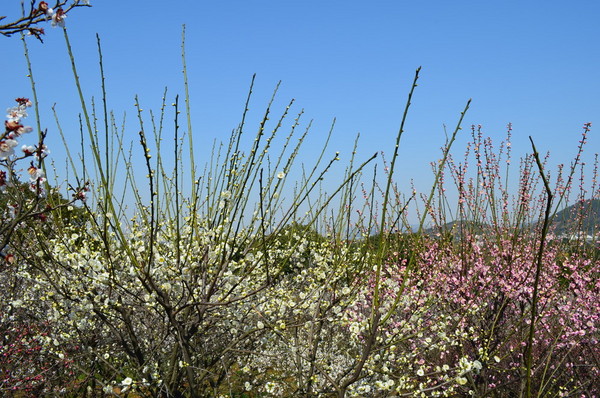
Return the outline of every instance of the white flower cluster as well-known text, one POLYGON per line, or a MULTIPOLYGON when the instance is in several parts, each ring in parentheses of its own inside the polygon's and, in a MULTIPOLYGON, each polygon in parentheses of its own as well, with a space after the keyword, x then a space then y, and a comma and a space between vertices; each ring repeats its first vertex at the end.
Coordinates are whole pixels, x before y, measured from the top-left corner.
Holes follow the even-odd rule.
MULTIPOLYGON (((63 27, 65 26, 65 19, 67 16, 62 8, 55 10, 48 5, 46 1, 42 1, 39 5, 38 10, 43 13, 44 13, 47 19, 51 20, 51 25, 54 27, 58 26, 63 27)), ((88 4, 87 0, 84 4, 88 4)))
MULTIPOLYGON (((106 390, 125 392, 136 389, 150 396, 166 391, 174 394, 181 385, 190 385, 209 396, 218 396, 228 388, 269 396, 324 395, 342 385, 356 367, 367 344, 371 347, 357 379, 345 387, 348 396, 400 396, 447 397, 468 395, 477 379, 501 362, 498 352, 480 337, 475 327, 464 323, 464 318, 481 319, 488 309, 483 304, 460 308, 460 312, 435 294, 420 277, 384 264, 378 287, 378 311, 374 311, 375 279, 371 257, 358 247, 337 244, 301 226, 287 227, 270 236, 257 235, 255 231, 240 229, 234 233, 231 225, 193 217, 183 217, 181 225, 167 219, 152 231, 141 216, 134 219, 123 236, 110 230, 104 235, 88 227, 65 229, 47 242, 47 249, 39 252, 37 265, 18 274, 25 292, 6 301, 14 308, 39 312, 57 327, 44 342, 50 352, 60 353, 58 347, 78 346, 80 363, 93 363, 106 390), (377 333, 372 332, 373 318, 379 321, 377 333)), ((227 201, 231 195, 225 191, 217 197, 227 201)))
MULTIPOLYGON (((14 149, 18 144, 17 140, 21 135, 32 131, 32 127, 22 125, 21 122, 23 118, 27 117, 27 108, 32 105, 28 99, 24 98, 16 98, 17 106, 9 108, 7 112, 5 124, 5 133, 0 136, 0 160, 6 160, 15 153, 14 149)), ((34 154, 33 148, 31 147, 24 146, 22 151, 26 154, 34 154)))

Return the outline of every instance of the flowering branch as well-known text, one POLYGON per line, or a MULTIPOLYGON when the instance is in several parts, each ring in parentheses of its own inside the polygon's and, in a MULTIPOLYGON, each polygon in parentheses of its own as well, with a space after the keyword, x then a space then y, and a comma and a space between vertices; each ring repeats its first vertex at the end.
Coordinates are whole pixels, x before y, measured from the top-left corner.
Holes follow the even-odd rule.
MULTIPOLYGON (((68 12, 77 7, 90 7, 89 0, 73 0, 73 2, 67 5, 68 0, 57 0, 53 7, 50 7, 46 1, 40 1, 36 8, 35 0, 31 0, 28 14, 25 13, 25 8, 23 4, 23 16, 11 22, 4 24, 0 24, 0 34, 8 37, 16 33, 23 33, 34 36, 38 39, 43 42, 41 36, 45 34, 44 28, 35 26, 51 19, 52 26, 63 26, 68 12)), ((7 16, 0 16, 0 22, 5 20, 7 16)))
POLYGON ((76 201, 85 200, 85 192, 87 188, 75 189, 76 193, 70 201, 61 201, 56 204, 51 204, 47 201, 46 180, 43 168, 43 161, 49 152, 44 142, 46 137, 47 131, 41 132, 37 145, 22 145, 20 155, 14 150, 18 145, 18 140, 22 135, 33 131, 32 127, 23 125, 21 120, 27 116, 27 108, 33 104, 26 98, 16 98, 17 106, 8 109, 5 124, 5 130, 0 136, 0 200, 5 211, 0 216, 0 256, 9 262, 13 257, 3 251, 9 246, 14 234, 22 223, 31 219, 46 221, 48 213, 62 207, 68 206, 76 201), (29 177, 29 183, 22 183, 16 166, 18 162, 25 159, 32 159, 29 166, 26 170, 29 177))
POLYGON ((537 312, 539 288, 539 284, 543 259, 546 237, 549 225, 553 195, 551 190, 536 148, 533 139, 529 137, 531 143, 535 160, 541 177, 543 181, 547 197, 546 200, 546 207, 541 234, 539 249, 537 253, 536 264, 536 272, 534 281, 530 325, 528 338, 526 344, 525 360, 526 362, 526 397, 531 397, 531 387, 532 355, 535 327, 537 312))

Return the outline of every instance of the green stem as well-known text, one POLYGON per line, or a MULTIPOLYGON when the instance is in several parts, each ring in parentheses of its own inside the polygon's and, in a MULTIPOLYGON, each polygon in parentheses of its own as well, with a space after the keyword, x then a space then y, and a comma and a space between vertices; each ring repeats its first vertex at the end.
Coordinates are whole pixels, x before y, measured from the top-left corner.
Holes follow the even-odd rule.
POLYGON ((185 25, 183 25, 182 30, 182 42, 181 46, 182 52, 182 60, 184 84, 185 94, 186 114, 187 118, 188 136, 189 146, 190 166, 192 189, 192 203, 196 202, 197 198, 195 197, 196 193, 195 187, 197 183, 196 178, 194 156, 193 135, 192 131, 191 114, 190 100, 189 91, 189 86, 188 82, 186 61, 185 54, 185 25))
POLYGON ((380 291, 379 287, 381 275, 382 260, 384 255, 386 238, 384 232, 386 220, 386 216, 393 176, 394 171, 399 149, 400 141, 404 131, 404 128, 414 91, 416 89, 421 67, 416 70, 412 86, 408 96, 397 137, 387 180, 386 189, 385 189, 379 233, 379 248, 377 258, 373 303, 373 308, 371 314, 371 327, 374 333, 377 328, 375 324, 375 315, 379 309, 380 291))
POLYGON ((543 167, 533 140, 531 136, 529 138, 532 146, 534 158, 543 181, 547 196, 545 213, 543 223, 540 241, 540 246, 537 253, 536 264, 536 271, 533 289, 531 315, 528 339, 525 353, 526 369, 526 397, 531 398, 531 377, 533 357, 533 344, 535 329, 535 323, 537 315, 537 311, 539 287, 539 282, 541 274, 543 253, 544 253, 546 237, 549 225, 553 195, 546 177, 544 173, 543 167))

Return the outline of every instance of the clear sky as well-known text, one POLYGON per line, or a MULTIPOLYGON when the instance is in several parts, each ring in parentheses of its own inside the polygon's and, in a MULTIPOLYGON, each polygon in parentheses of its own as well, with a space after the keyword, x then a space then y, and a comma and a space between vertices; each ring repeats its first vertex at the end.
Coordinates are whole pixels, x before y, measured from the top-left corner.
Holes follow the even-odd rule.
MULTIPOLYGON (((364 159, 379 150, 390 156, 408 92, 417 67, 423 66, 400 150, 401 161, 397 177, 400 182, 413 178, 425 190, 431 180, 430 162, 438 159, 444 139, 444 124, 451 132, 469 97, 473 101, 464 123, 465 130, 456 145, 457 156, 463 153, 471 124, 479 124, 497 143, 505 137, 507 123, 513 123, 513 147, 517 156, 530 151, 528 136, 532 135, 540 152, 551 151, 551 164, 568 163, 574 155, 583 123, 593 122, 586 158, 589 163, 600 149, 600 139, 593 124, 600 126, 600 4, 597 0, 548 1, 445 1, 265 0, 247 1, 141 1, 91 0, 92 8, 75 9, 66 20, 86 96, 99 95, 99 86, 96 33, 101 36, 109 104, 118 116, 126 110, 129 120, 135 121, 134 96, 139 95, 143 108, 158 111, 163 91, 167 85, 170 98, 183 93, 180 50, 182 24, 186 24, 186 42, 193 122, 198 157, 208 160, 210 142, 216 138, 226 139, 239 122, 251 76, 257 74, 252 111, 252 124, 260 117, 276 83, 282 81, 273 115, 278 115, 292 97, 296 100, 292 114, 305 109, 305 123, 314 118, 311 141, 304 155, 308 161, 317 150, 334 117, 338 118, 330 151, 340 150, 342 159, 348 159, 356 133, 361 133, 359 156, 364 159)), ((80 137, 76 127, 77 97, 61 30, 48 27, 44 45, 32 39, 28 41, 41 100, 42 125, 48 127, 53 156, 61 158, 60 141, 54 142, 54 122, 49 109, 54 103, 74 142, 80 137)), ((0 48, 4 55, 2 84, 5 107, 12 106, 11 98, 31 95, 20 38, 0 38, 0 48)), ((4 0, 0 15, 17 15, 19 0, 4 0)), ((130 140, 137 141, 137 127, 130 127, 130 140)))

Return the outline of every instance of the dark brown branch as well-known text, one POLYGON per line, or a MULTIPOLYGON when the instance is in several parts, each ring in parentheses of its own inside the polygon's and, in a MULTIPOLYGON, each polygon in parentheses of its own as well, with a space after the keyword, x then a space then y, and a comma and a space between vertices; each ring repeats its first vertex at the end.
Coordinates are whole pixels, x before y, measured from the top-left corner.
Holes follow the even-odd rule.
MULTIPOLYGON (((16 33, 24 33, 32 35, 41 40, 41 37, 44 33, 44 29, 36 26, 44 22, 49 21, 49 17, 35 6, 36 0, 31 0, 29 10, 29 14, 25 16, 25 9, 23 6, 23 16, 11 22, 0 25, 0 34, 9 37, 16 33)), ((55 10, 62 7, 64 14, 68 14, 72 9, 79 7, 91 7, 90 5, 81 3, 81 0, 75 0, 69 5, 63 8, 68 2, 68 0, 57 0, 52 8, 55 10)), ((5 16, 1 16, 0 21, 5 21, 7 17, 5 16)))

